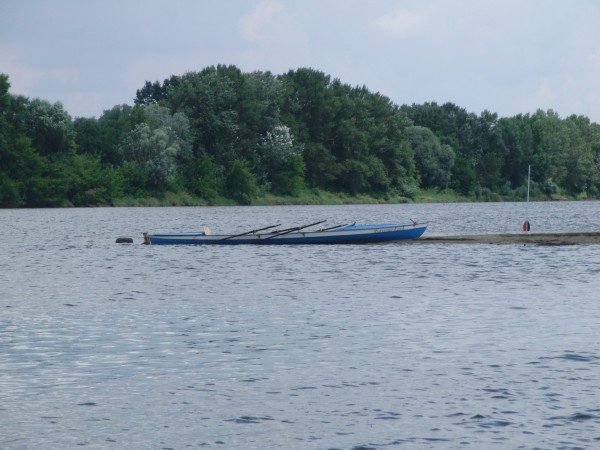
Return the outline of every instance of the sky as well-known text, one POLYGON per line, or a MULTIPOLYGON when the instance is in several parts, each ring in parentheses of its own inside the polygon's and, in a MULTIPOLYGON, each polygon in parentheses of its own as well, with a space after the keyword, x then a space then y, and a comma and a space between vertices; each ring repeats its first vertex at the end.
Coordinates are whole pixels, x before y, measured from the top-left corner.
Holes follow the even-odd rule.
POLYGON ((269 71, 275 75, 308 66, 350 85, 365 86, 388 97, 397 105, 430 102, 451 102, 479 115, 484 109, 505 117, 551 109, 564 118, 573 114, 585 116, 600 124, 600 0, 169 0, 0 0, 0 73, 8 74, 12 94, 62 103, 71 117, 98 117, 113 106, 133 103, 136 92, 147 81, 155 81, 220 64, 234 65, 244 72, 269 71))

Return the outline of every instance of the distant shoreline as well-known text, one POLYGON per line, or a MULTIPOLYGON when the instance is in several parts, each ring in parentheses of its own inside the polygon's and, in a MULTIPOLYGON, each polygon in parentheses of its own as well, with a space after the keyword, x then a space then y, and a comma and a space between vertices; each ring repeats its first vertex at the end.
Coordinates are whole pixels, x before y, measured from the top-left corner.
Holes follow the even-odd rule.
MULTIPOLYGON (((378 197, 366 195, 351 195, 343 193, 317 190, 311 190, 294 197, 290 196, 283 196, 267 195, 256 197, 249 206, 304 205, 338 205, 381 204, 424 204, 447 203, 485 203, 526 202, 524 198, 494 196, 494 198, 480 198, 473 196, 463 196, 451 190, 444 191, 422 190, 412 198, 396 195, 378 197)), ((219 197, 211 201, 186 194, 167 193, 164 197, 155 197, 125 198, 117 199, 110 205, 104 206, 125 207, 199 206, 240 206, 235 201, 223 197, 219 197)), ((576 196, 557 196, 547 197, 532 197, 531 202, 589 201, 595 201, 599 198, 576 196)))

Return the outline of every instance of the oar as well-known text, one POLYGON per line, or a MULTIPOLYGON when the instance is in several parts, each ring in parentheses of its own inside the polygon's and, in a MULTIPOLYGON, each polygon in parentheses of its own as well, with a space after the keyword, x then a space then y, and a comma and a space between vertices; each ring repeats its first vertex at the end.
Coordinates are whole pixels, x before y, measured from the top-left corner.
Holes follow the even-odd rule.
POLYGON ((271 239, 275 237, 302 230, 302 229, 306 228, 326 222, 326 220, 322 220, 311 224, 295 227, 288 229, 283 230, 265 238, 266 239, 271 239))
POLYGON ((297 231, 297 230, 312 226, 318 224, 325 222, 327 221, 325 220, 308 225, 306 225, 298 227, 299 226, 288 228, 289 229, 276 230, 271 233, 273 233, 277 234, 281 233, 285 233, 293 231, 297 231))
POLYGON ((252 234, 269 229, 276 227, 281 225, 282 224, 278 224, 270 226, 258 229, 254 229, 246 232, 234 235, 228 236, 224 238, 220 239, 221 241, 226 240, 233 238, 240 237, 245 235, 252 234))
POLYGON ((344 227, 350 225, 348 224, 341 224, 343 225, 338 225, 325 228, 322 228, 317 231, 327 231, 338 228, 344 227))

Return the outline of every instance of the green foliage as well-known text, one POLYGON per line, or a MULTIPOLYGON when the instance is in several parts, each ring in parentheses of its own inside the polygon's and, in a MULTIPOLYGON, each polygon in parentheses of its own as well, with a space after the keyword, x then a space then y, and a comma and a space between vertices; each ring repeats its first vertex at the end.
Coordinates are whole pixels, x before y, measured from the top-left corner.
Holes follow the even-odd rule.
POLYGON ((5 115, 9 110, 11 98, 10 93, 9 95, 10 84, 8 75, 0 73, 0 110, 2 113, 1 119, 4 119, 5 115))
POLYGON ((0 129, 0 207, 41 206, 49 206, 55 204, 56 196, 49 190, 55 182, 48 158, 40 155, 33 147, 31 138, 27 134, 22 105, 26 103, 26 99, 11 97, 8 91, 10 87, 7 75, 0 75, 0 129))
POLYGON ((215 166, 211 158, 206 153, 202 153, 197 157, 190 160, 183 168, 184 185, 187 190, 192 193, 211 202, 215 201, 222 189, 223 179, 224 178, 217 166, 215 166))
POLYGON ((112 204, 112 199, 117 198, 123 195, 123 185, 124 181, 121 173, 117 170, 110 166, 102 166, 99 156, 79 155, 74 155, 65 168, 65 175, 67 182, 67 199, 75 206, 103 206, 112 204))
POLYGON ((326 189, 332 188, 336 179, 338 178, 340 171, 340 167, 335 158, 327 148, 322 143, 308 143, 305 148, 304 155, 304 159, 306 167, 305 171, 307 184, 311 187, 326 189))
POLYGON ((476 186, 475 191, 475 198, 479 201, 483 202, 500 201, 500 196, 496 193, 492 192, 489 188, 480 186, 476 186))
POLYGON ((14 97, 13 102, 13 113, 22 126, 25 133, 31 139, 32 145, 39 155, 57 158, 71 155, 75 148, 73 125, 71 118, 59 102, 52 104, 44 100, 36 99, 30 100, 23 97, 14 97))
POLYGON ((473 167, 463 156, 458 156, 453 167, 451 183, 451 187, 463 195, 467 196, 474 191, 476 184, 476 175, 473 167))
POLYGON ((563 123, 564 131, 568 140, 568 145, 565 157, 564 163, 566 170, 565 176, 562 185, 572 193, 584 193, 596 190, 599 180, 599 175, 595 163, 596 155, 594 149, 594 145, 598 145, 597 137, 587 118, 573 115, 567 118, 563 123))
POLYGON ((303 146, 295 143, 292 134, 287 126, 276 126, 272 130, 267 132, 259 147, 259 164, 262 181, 270 187, 273 193, 281 195, 296 195, 304 188, 304 177, 305 165, 302 156, 303 146))
POLYGON ((146 197, 149 195, 146 189, 148 182, 148 176, 146 172, 131 162, 127 162, 118 167, 118 172, 123 180, 123 185, 122 187, 124 195, 130 197, 146 197))
POLYGON ((139 170, 145 174, 147 184, 145 188, 152 191, 162 192, 168 189, 176 178, 179 172, 179 164, 188 161, 191 157, 191 137, 188 120, 182 113, 170 114, 168 109, 154 104, 144 107, 145 121, 139 124, 124 137, 119 150, 123 161, 130 162, 139 170))
POLYGON ((304 176, 305 166, 303 158, 299 155, 294 155, 287 159, 280 169, 272 175, 271 190, 274 194, 281 195, 297 196, 302 192, 305 187, 304 180, 304 176))
POLYGON ((136 91, 136 95, 135 102, 138 105, 149 105, 158 104, 160 101, 165 99, 167 95, 167 88, 162 86, 157 80, 153 83, 149 81, 146 81, 144 87, 136 91))
POLYGON ((352 87, 312 69, 298 69, 280 77, 286 89, 286 98, 282 106, 282 118, 305 147, 306 178, 308 186, 344 191, 352 193, 379 193, 402 189, 406 179, 412 177, 414 172, 414 161, 411 148, 407 146, 403 136, 404 129, 412 122, 387 97, 371 93, 364 87, 352 87))
POLYGON ((419 173, 422 186, 426 188, 436 187, 434 188, 444 189, 448 187, 450 182, 455 155, 453 149, 447 144, 440 144, 439 140, 430 129, 419 126, 412 126, 407 128, 406 133, 407 139, 411 144, 414 154, 417 169, 419 173))
POLYGON ((355 159, 345 159, 340 165, 340 174, 337 181, 337 185, 341 187, 345 191, 355 195, 365 190, 367 186, 367 166, 363 163, 355 159))
POLYGON ((74 137, 77 153, 89 155, 101 156, 101 150, 103 147, 103 141, 102 130, 99 121, 94 118, 76 118, 73 122, 74 137))
POLYGON ((502 173, 504 177, 509 179, 513 186, 521 185, 529 164, 532 168, 532 179, 537 180, 542 186, 541 191, 550 196, 554 194, 562 187, 572 194, 591 192, 597 192, 600 172, 598 168, 596 147, 600 141, 600 135, 597 124, 591 124, 586 117, 571 116, 564 120, 559 118, 557 114, 550 110, 546 112, 539 110, 533 115, 519 115, 512 118, 500 119, 499 124, 508 153, 502 173))
POLYGON ((120 165, 124 163, 120 149, 122 143, 129 133, 138 125, 144 123, 145 117, 143 108, 139 106, 118 105, 108 110, 106 110, 98 120, 99 134, 95 149, 89 153, 100 155, 102 164, 120 165))
POLYGON ((247 205, 251 204, 253 199, 258 195, 258 189, 255 176, 250 170, 247 164, 244 160, 236 160, 232 165, 227 175, 225 184, 226 184, 227 193, 240 204, 247 205))
POLYGON ((501 183, 500 175, 504 160, 506 151, 497 127, 497 115, 484 111, 479 117, 472 113, 467 113, 465 109, 449 103, 440 106, 435 103, 426 103, 422 105, 403 106, 401 109, 413 120, 415 125, 428 128, 437 136, 441 143, 449 145, 456 154, 468 162, 474 170, 476 178, 480 184, 491 189, 497 189, 501 183))
POLYGON ((223 66, 205 68, 202 72, 189 72, 182 76, 177 83, 177 87, 170 90, 168 98, 164 103, 174 112, 180 112, 186 115, 194 132, 194 148, 204 150, 219 164, 228 166, 235 160, 242 156, 241 149, 238 145, 239 114, 236 109, 240 103, 236 86, 238 71, 223 66), (230 77, 232 70, 236 76, 235 81, 230 77))
POLYGON ((136 93, 135 106, 118 105, 106 111, 98 118, 71 118, 59 103, 11 95, 8 76, 0 74, 0 207, 132 204, 156 204, 254 203, 258 195, 278 201, 299 202, 332 201, 326 192, 334 192, 341 202, 421 199, 435 191, 442 198, 469 198, 488 201, 522 198, 528 166, 532 168, 532 184, 537 196, 583 198, 600 195, 600 126, 579 115, 563 119, 551 110, 503 118, 484 110, 479 116, 451 103, 396 106, 386 97, 360 86, 353 87, 316 70, 305 67, 276 76, 268 72, 242 73, 237 67, 221 65, 170 77, 162 82, 148 82, 136 93))
POLYGON ((0 207, 9 208, 15 208, 19 207, 23 205, 23 200, 20 187, 18 183, 10 178, 4 174, 0 173, 0 207))
POLYGON ((55 162, 44 158, 36 169, 36 173, 28 179, 27 183, 23 187, 24 204, 30 207, 59 207, 68 205, 67 192, 68 184, 64 174, 64 162, 55 162))
POLYGON ((334 92, 330 77, 323 73, 310 68, 303 68, 296 70, 291 70, 286 74, 279 77, 284 87, 284 98, 281 107, 282 122, 290 126, 292 132, 301 142, 326 142, 330 135, 336 112, 339 108, 338 103, 334 101, 334 92))

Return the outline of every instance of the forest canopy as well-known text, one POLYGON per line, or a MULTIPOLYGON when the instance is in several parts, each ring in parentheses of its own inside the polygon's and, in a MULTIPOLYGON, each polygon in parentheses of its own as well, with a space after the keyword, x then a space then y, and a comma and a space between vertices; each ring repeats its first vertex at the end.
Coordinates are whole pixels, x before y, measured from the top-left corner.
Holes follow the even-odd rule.
POLYGON ((485 200, 523 198, 528 169, 531 165, 532 194, 548 198, 560 195, 581 198, 600 196, 600 126, 582 115, 562 118, 551 110, 502 118, 488 110, 476 115, 452 103, 399 105, 364 86, 351 86, 312 68, 302 68, 279 75, 263 72, 244 73, 235 66, 218 65, 153 82, 148 81, 136 91, 133 105, 116 105, 97 118, 71 118, 61 104, 11 94, 9 76, 0 73, 0 207, 40 207, 114 205, 125 199, 160 198, 173 193, 212 204, 228 200, 240 204, 251 204, 262 195, 300 197, 307 192, 334 192, 350 196, 365 195, 375 198, 414 198, 421 190, 452 191, 462 196, 485 200))

